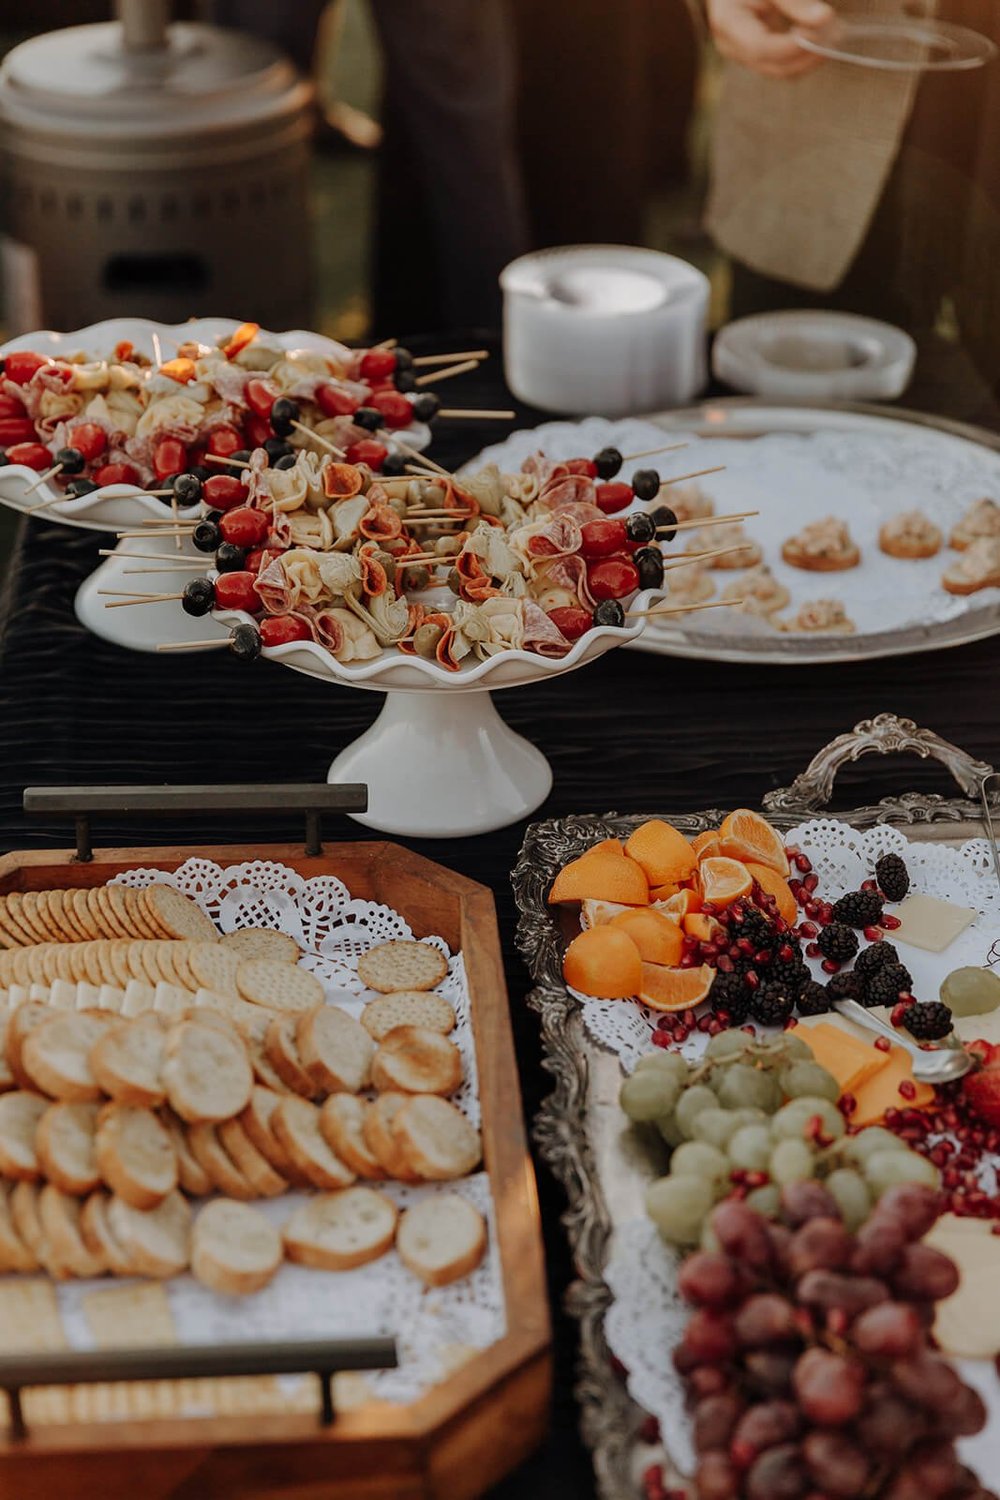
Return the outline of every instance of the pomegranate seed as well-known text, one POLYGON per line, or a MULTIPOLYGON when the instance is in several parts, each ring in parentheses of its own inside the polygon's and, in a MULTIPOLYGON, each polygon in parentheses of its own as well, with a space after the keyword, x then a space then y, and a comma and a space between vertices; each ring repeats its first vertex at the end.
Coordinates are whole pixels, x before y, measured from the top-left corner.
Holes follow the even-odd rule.
POLYGON ((770 950, 763 949, 754 954, 754 962, 761 967, 766 967, 771 961, 772 956, 770 950))
POLYGON ((893 1026, 898 1028, 904 1024, 909 1005, 898 1003, 892 1008, 890 1019, 893 1026))
POLYGON ((801 853, 797 853, 794 858, 795 867, 801 872, 807 874, 812 871, 812 866, 811 862, 807 856, 801 853))
POLYGON ((873 1045, 879 1050, 886 1053, 890 1051, 891 1045, 888 1039, 880 1036, 881 1037, 876 1038, 873 1045))
POLYGON ((739 954, 746 956, 751 956, 754 951, 753 944, 748 938, 742 937, 737 940, 735 946, 739 954))
POLYGON ((700 1032, 708 1033, 712 1018, 711 1016, 706 1014, 699 1019, 697 1023, 697 1026, 700 1032))
POLYGON ((870 943, 874 943, 880 941, 882 937, 882 930, 876 926, 868 926, 863 929, 863 937, 870 943))
POLYGON ((671 1039, 666 1031, 657 1030, 653 1032, 651 1040, 654 1046, 665 1048, 669 1046, 671 1039))
POLYGON ((854 1095, 846 1093, 841 1095, 838 1101, 838 1107, 841 1113, 847 1118, 857 1110, 857 1101, 854 1095))
POLYGON ((752 989, 759 987, 761 981, 755 971, 751 969, 744 975, 745 984, 752 989))
POLYGON ((900 919, 891 915, 884 915, 881 924, 883 928, 890 931, 898 929, 902 925, 900 919))
POLYGON ((709 942, 702 942, 699 950, 702 961, 708 961, 719 956, 719 947, 715 943, 709 942))
POLYGON ((640 1426, 638 1432, 639 1439, 650 1444, 660 1441, 660 1429, 658 1419, 652 1415, 647 1415, 640 1426))
POLYGON ((874 879, 870 878, 862 882, 861 887, 862 891, 874 891, 878 888, 874 879))
POLYGON ((614 1354, 609 1354, 609 1365, 612 1373, 622 1379, 627 1378, 629 1371, 627 1366, 614 1354))
POLYGON ((833 908, 830 903, 826 902, 820 904, 819 919, 823 925, 829 925, 833 919, 833 908))
POLYGON ((697 965, 698 961, 693 952, 688 952, 681 955, 679 967, 684 968, 690 968, 697 965))
POLYGON ((799 932, 802 937, 809 939, 815 939, 818 935, 818 927, 812 922, 807 921, 800 924, 799 932))
POLYGON ((803 909, 808 917, 812 919, 818 918, 820 914, 820 904, 810 899, 804 903, 803 909))
POLYGON ((721 1014, 712 1016, 709 1021, 709 1025, 707 1029, 710 1036, 717 1035, 728 1026, 728 1021, 723 1021, 721 1014))
POLYGON ((765 1186, 769 1183, 770 1177, 767 1172, 758 1170, 759 1171, 749 1171, 746 1176, 746 1185, 752 1189, 765 1186))
POLYGON ((826 1321, 828 1330, 833 1336, 841 1337, 846 1333, 848 1325, 848 1317, 843 1308, 833 1308, 828 1311, 826 1321))
POLYGON ((699 945, 699 940, 689 934, 685 934, 682 939, 682 949, 685 951, 694 951, 699 945))
POLYGON ((735 967, 732 959, 726 954, 721 954, 718 959, 716 966, 719 971, 725 973, 732 973, 735 967))
POLYGON ((788 882, 790 892, 797 900, 802 890, 802 883, 795 879, 793 879, 788 882))
POLYGON ((730 1172, 730 1180, 736 1184, 740 1184, 744 1182, 746 1177, 746 1169, 736 1168, 730 1172))
POLYGON ((838 961, 829 958, 824 960, 821 966, 823 971, 828 974, 835 974, 839 972, 842 966, 838 961))
POLYGON ((816 958, 821 956, 821 950, 815 942, 810 942, 807 946, 805 950, 807 957, 812 958, 816 958))
POLYGON ((705 903, 702 908, 703 914, 715 917, 718 913, 717 907, 712 903, 705 903))
POLYGON ((778 958, 783 962, 790 962, 794 957, 794 949, 787 943, 781 946, 778 951, 778 958))
POLYGON ((909 991, 901 991, 898 998, 898 1003, 907 1008, 913 1006, 916 1002, 915 996, 909 991))
POLYGON ((785 919, 779 916, 774 921, 774 931, 779 934, 783 934, 789 931, 789 924, 785 919))
POLYGON ((729 911, 725 910, 718 914, 718 915, 715 919, 723 928, 728 929, 731 924, 731 917, 729 911))
POLYGON ((898 1092, 903 1098, 912 1099, 916 1097, 916 1086, 911 1080, 905 1079, 898 1085, 898 1092))
POLYGON ((756 1031, 754 1025, 750 1023, 744 1025, 739 1029, 743 1032, 751 1036, 756 1036, 756 1031))
POLYGON ((819 882, 819 877, 814 873, 808 873, 805 877, 802 883, 805 890, 812 894, 818 888, 819 882))
POLYGON ((793 1030, 798 1024, 798 1019, 793 1015, 787 1017, 783 1023, 782 1029, 785 1031, 793 1030))
POLYGON ((1000 1222, 997 1222, 992 1225, 991 1230, 991 1234, 996 1235, 1000 1235, 1000 1222))

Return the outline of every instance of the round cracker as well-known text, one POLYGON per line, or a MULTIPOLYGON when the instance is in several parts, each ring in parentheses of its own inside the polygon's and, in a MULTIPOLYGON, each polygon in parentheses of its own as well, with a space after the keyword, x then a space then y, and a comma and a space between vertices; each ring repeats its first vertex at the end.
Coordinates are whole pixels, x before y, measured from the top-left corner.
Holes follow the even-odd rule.
POLYGON ((221 995, 238 996, 237 975, 239 960, 236 955, 225 950, 221 944, 194 943, 189 950, 187 957, 188 966, 198 985, 221 995))
POLYGON ((439 995, 428 991, 398 991, 380 996, 366 1004, 360 1018, 361 1023, 376 1042, 380 1042, 398 1025, 414 1025, 437 1031, 445 1035, 451 1032, 456 1024, 455 1011, 448 1001, 439 995))
POLYGON ((410 940, 394 940, 374 946, 358 959, 358 975, 368 988, 384 993, 399 991, 431 991, 444 980, 448 972, 448 962, 439 949, 427 943, 410 940))
POLYGON ((89 888, 78 887, 69 894, 74 916, 82 932, 87 940, 96 940, 102 936, 101 932, 92 909, 90 899, 91 892, 89 888))
POLYGON ((249 1002, 284 1012, 306 1012, 324 1004, 325 992, 321 981, 307 970, 281 962, 274 962, 262 959, 238 960, 236 980, 241 996, 249 1002))
POLYGON ((11 893, 9 899, 20 921, 33 935, 33 942, 42 943, 49 941, 48 931, 41 922, 37 914, 37 905, 35 892, 11 893))
POLYGON ((155 883, 146 888, 148 905, 157 924, 164 929, 165 935, 177 939, 187 939, 198 942, 218 943, 219 934, 215 926, 196 903, 173 886, 163 883, 155 883))
POLYGON ((291 936, 276 929, 268 928, 244 927, 223 935, 221 942, 227 950, 235 952, 240 959, 262 959, 272 962, 296 964, 300 956, 299 946, 291 936))

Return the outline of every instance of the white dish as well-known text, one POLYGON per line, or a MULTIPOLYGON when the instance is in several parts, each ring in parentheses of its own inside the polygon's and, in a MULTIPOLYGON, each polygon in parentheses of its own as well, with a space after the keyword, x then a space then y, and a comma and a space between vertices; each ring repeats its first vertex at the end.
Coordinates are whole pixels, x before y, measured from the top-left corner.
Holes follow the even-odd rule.
POLYGON ((721 330, 712 348, 712 365, 715 376, 737 390, 773 399, 814 400, 890 400, 902 394, 911 379, 917 348, 911 336, 892 325, 860 316, 830 311, 790 310, 757 315, 735 321, 721 330))
POLYGON ((884 71, 916 73, 967 70, 981 67, 996 55, 996 45, 987 37, 968 28, 932 17, 876 17, 858 14, 840 13, 834 20, 827 31, 819 35, 794 34, 794 39, 801 48, 826 59, 884 71))

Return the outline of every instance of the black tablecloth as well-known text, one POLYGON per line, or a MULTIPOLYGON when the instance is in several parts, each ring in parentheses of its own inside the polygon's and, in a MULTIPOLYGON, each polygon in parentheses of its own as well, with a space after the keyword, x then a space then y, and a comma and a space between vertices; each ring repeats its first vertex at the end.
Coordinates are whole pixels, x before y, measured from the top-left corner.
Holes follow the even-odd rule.
MULTIPOLYGON (((131 653, 93 639, 76 621, 71 606, 78 584, 94 568, 103 538, 35 521, 23 524, 13 558, 0 619, 0 848, 64 846, 73 839, 65 823, 26 820, 20 806, 25 784, 323 781, 332 756, 370 724, 382 703, 378 695, 331 687, 265 663, 242 667, 225 652, 166 657, 131 653)), ((818 748, 862 718, 888 709, 932 727, 987 762, 1000 761, 999 643, 994 640, 935 654, 853 665, 771 669, 670 659, 631 651, 611 653, 586 670, 496 698, 509 723, 544 751, 554 770, 554 788, 539 817, 590 811, 650 812, 757 804, 767 790, 788 783, 818 748)), ((562 1195, 542 1169, 540 1180, 556 1338, 556 1388, 551 1436, 536 1458, 494 1493, 494 1499, 593 1495, 591 1468, 577 1434, 573 1401, 574 1331, 558 1309, 572 1270, 559 1220, 562 1195)), ((515 911, 508 880, 524 831, 521 825, 470 840, 410 842, 421 852, 493 887, 498 906, 526 1111, 529 1121, 549 1086, 540 1066, 536 1022, 522 1002, 528 979, 514 946, 515 911)), ((172 824, 102 821, 94 831, 98 843, 217 842, 300 837, 298 822, 239 826, 223 818, 172 824)), ((837 792, 844 806, 902 790, 947 790, 940 766, 867 760, 845 774, 837 792)), ((507 429, 462 422, 442 427, 434 451, 440 462, 453 468, 507 429)), ((456 405, 496 407, 510 404, 496 358, 455 390, 456 405)), ((353 823, 335 834, 362 839, 376 835, 353 823)), ((442 340, 410 340, 420 350, 448 348, 442 340)), ((518 425, 542 419, 522 408, 518 425)))

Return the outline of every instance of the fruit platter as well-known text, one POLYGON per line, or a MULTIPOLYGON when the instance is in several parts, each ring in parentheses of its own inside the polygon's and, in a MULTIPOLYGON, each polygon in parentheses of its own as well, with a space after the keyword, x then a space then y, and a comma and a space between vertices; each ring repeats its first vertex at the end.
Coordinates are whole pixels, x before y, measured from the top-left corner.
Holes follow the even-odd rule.
POLYGON ((601 1495, 656 1500, 795 1500, 816 1495, 896 1500, 986 1500, 1000 1475, 1000 1318, 994 1289, 1000 1281, 1000 1198, 1000 881, 979 798, 990 768, 908 721, 884 713, 824 749, 791 788, 770 794, 762 814, 745 807, 672 817, 578 817, 530 828, 513 879, 521 914, 519 943, 537 986, 530 997, 556 1087, 535 1124, 540 1151, 568 1191, 576 1280, 569 1302, 581 1325, 580 1401, 601 1495), (860 755, 906 750, 943 761, 964 794, 952 801, 910 795, 834 817, 824 813, 839 765, 860 755))

